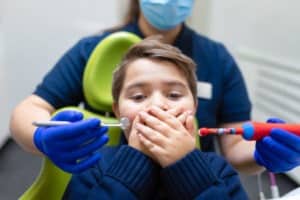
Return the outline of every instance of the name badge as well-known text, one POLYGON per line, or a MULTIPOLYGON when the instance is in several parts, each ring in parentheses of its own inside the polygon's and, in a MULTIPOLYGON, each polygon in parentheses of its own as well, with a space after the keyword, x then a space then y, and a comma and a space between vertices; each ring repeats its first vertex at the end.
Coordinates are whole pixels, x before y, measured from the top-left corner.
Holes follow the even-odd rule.
POLYGON ((208 82, 206 82, 198 81, 197 84, 197 97, 200 98, 208 99, 212 99, 212 84, 208 82))

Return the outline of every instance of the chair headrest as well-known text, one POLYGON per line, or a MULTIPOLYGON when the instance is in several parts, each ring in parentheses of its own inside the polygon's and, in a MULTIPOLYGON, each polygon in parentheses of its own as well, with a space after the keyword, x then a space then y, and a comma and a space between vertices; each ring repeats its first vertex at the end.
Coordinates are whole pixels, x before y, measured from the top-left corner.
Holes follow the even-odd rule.
POLYGON ((112 112, 112 105, 113 101, 111 93, 112 83, 112 75, 114 70, 121 60, 124 55, 132 45, 137 43, 142 40, 133 33, 125 32, 117 32, 111 34, 105 38, 96 46, 91 55, 87 63, 83 76, 83 91, 88 104, 94 109, 103 111, 112 112))

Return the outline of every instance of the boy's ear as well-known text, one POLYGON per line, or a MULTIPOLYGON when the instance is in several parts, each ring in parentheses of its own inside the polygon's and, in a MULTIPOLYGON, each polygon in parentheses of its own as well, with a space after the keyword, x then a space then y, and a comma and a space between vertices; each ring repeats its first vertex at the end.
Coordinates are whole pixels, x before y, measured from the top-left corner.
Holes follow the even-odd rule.
POLYGON ((114 113, 117 118, 120 118, 119 106, 118 105, 116 102, 113 102, 112 107, 114 113))

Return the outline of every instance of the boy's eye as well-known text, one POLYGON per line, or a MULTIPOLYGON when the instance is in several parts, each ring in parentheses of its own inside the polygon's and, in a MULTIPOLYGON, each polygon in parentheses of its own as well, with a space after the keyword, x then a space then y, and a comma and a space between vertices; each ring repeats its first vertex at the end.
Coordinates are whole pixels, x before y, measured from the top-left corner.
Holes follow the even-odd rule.
POLYGON ((135 101, 141 101, 146 98, 146 96, 142 94, 135 94, 137 95, 133 95, 129 98, 135 101))
POLYGON ((171 92, 168 94, 168 98, 173 99, 177 99, 183 96, 181 95, 183 94, 176 92, 171 92))

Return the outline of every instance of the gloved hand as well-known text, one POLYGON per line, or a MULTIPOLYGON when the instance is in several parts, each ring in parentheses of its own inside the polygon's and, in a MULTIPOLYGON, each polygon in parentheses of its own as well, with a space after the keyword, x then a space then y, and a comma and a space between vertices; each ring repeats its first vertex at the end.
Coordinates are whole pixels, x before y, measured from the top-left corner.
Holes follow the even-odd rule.
MULTIPOLYGON (((257 163, 263 166, 270 171, 277 173, 281 172, 285 172, 294 168, 300 165, 300 137, 281 129, 275 128, 271 130, 270 135, 256 142, 256 148, 254 153, 254 157, 257 163)), ((271 118, 266 121, 269 123, 284 123, 284 121, 276 118, 271 118)))
POLYGON ((64 171, 71 173, 79 173, 89 168, 97 162, 100 158, 100 154, 95 152, 98 149, 104 145, 108 140, 108 136, 104 133, 108 132, 108 128, 99 126, 100 120, 95 118, 91 119, 83 120, 83 116, 82 113, 75 111, 67 110, 59 113, 52 118, 52 120, 61 121, 68 121, 73 122, 67 125, 52 127, 41 127, 37 128, 34 134, 34 143, 38 149, 42 152, 55 164, 64 171))

